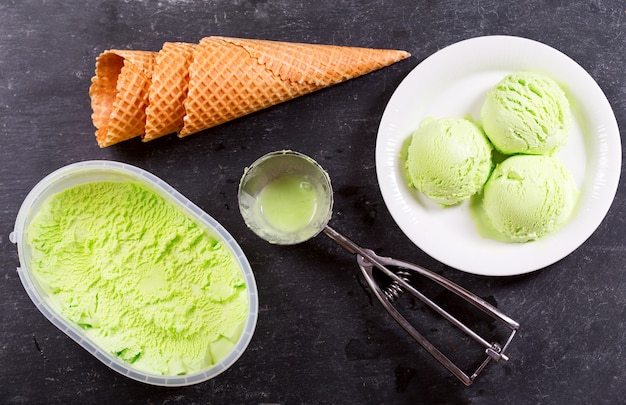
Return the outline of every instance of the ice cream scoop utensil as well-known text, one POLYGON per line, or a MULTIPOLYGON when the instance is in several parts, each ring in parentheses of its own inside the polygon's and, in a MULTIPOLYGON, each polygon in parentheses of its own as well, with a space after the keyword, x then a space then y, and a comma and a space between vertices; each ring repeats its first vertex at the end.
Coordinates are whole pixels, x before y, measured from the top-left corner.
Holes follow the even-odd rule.
POLYGON ((447 279, 429 270, 411 263, 379 256, 369 249, 364 249, 326 224, 323 232, 349 252, 357 255, 357 261, 364 277, 373 293, 387 311, 405 330, 412 337, 453 374, 468 387, 491 360, 500 361, 508 361, 509 359, 505 352, 519 328, 519 324, 484 300, 447 279), (486 357, 477 369, 470 375, 463 371, 412 326, 402 314, 394 307, 394 293, 390 293, 381 287, 373 275, 374 268, 378 269, 393 281, 392 286, 399 286, 401 290, 414 296, 484 347, 486 357), (504 345, 486 340, 410 284, 401 276, 399 271, 393 272, 390 267, 399 268, 403 274, 418 275, 426 277, 462 298, 494 319, 502 322, 512 331, 504 345))
POLYGON ((260 237, 271 243, 286 245, 301 243, 322 232, 349 252, 356 255, 358 264, 369 287, 386 310, 405 330, 412 337, 464 384, 469 386, 490 361, 509 361, 505 352, 519 327, 518 323, 481 298, 436 273, 417 265, 377 255, 372 250, 361 247, 329 226, 333 201, 333 194, 329 176, 312 158, 294 151, 280 151, 270 153, 260 158, 245 170, 239 186, 239 207, 247 226, 260 237), (474 372, 468 375, 412 326, 394 305, 397 298, 404 293, 411 294, 483 347, 486 357, 474 372), (415 276, 422 276, 437 284, 506 326, 511 333, 503 345, 486 340, 407 281, 415 276), (383 274, 390 283, 384 286, 374 274, 375 270, 383 274))

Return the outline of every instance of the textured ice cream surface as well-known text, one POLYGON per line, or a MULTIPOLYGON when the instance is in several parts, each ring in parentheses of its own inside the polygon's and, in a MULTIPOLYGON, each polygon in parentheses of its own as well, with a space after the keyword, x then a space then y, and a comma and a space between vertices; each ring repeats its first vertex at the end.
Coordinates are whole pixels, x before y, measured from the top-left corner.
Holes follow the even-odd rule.
POLYGON ((504 154, 550 154, 557 150, 567 142, 568 137, 571 126, 571 115, 569 102, 564 92, 555 81, 548 77, 540 74, 528 72, 517 72, 509 75, 502 79, 487 95, 481 110, 482 125, 486 134, 498 151, 504 154))
POLYGON ((226 244, 153 190, 139 183, 98 181, 73 186, 47 198, 26 229, 26 242, 31 252, 30 267, 32 274, 60 315, 77 325, 103 350, 117 356, 137 370, 154 374, 176 376, 208 369, 228 355, 240 337, 247 317, 248 306, 247 287, 239 264, 226 244))
POLYGON ((572 175, 567 167, 557 157, 537 155, 517 155, 508 158, 497 165, 484 187, 483 204, 484 213, 493 228, 506 240, 512 242, 525 242, 538 239, 555 231, 565 224, 571 217, 578 199, 578 191, 572 175))
POLYGON ((469 198, 481 190, 489 175, 492 167, 492 146, 481 129, 474 123, 468 120, 456 118, 443 118, 439 119, 427 118, 422 122, 417 130, 412 134, 407 153, 407 158, 405 166, 409 184, 433 200, 444 206, 456 204, 469 198))

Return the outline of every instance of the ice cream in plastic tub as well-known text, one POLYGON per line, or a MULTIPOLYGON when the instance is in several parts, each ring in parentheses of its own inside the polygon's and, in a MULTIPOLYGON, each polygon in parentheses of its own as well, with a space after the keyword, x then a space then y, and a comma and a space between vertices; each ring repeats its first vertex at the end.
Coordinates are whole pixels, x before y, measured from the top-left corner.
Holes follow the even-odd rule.
POLYGON ((252 339, 258 316, 258 295, 254 276, 244 253, 229 233, 215 220, 159 178, 137 167, 110 161, 86 161, 63 167, 44 178, 30 192, 20 208, 10 240, 17 245, 20 264, 18 274, 33 303, 53 324, 110 368, 128 377, 148 384, 166 386, 186 386, 206 381, 222 373, 238 360, 252 339))

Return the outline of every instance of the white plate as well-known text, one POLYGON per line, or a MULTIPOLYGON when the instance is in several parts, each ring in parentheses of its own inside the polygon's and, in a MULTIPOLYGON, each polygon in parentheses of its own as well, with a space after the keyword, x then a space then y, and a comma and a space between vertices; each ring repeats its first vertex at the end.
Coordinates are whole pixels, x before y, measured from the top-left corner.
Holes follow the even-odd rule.
POLYGON ((445 48, 427 58, 410 72, 395 91, 384 112, 378 133, 376 148, 377 175, 384 200, 392 216, 404 233, 422 250, 444 264, 469 273, 494 276, 516 275, 541 269, 565 257, 587 240, 603 220, 615 196, 621 169, 621 143, 617 123, 609 102, 598 85, 584 69, 566 55, 544 44, 523 38, 503 36, 489 36, 465 40, 445 48), (546 74, 556 80, 564 89, 572 105, 574 124, 567 144, 558 154, 573 173, 581 194, 578 208, 572 220, 561 230, 540 240, 521 244, 500 242, 479 236, 470 214, 468 201, 450 208, 442 208, 406 185, 399 155, 404 143, 425 117, 454 117, 479 119, 481 106, 487 91, 507 74, 525 70, 546 74))

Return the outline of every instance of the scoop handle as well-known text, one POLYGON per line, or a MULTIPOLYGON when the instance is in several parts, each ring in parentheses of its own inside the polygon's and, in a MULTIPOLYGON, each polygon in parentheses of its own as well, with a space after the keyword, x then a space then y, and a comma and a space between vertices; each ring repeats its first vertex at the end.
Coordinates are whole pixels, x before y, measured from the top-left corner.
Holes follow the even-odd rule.
POLYGON ((363 249, 355 243, 329 226, 330 225, 325 225, 322 231, 331 239, 341 246, 350 253, 355 254, 360 254, 360 251, 363 251, 363 249))

